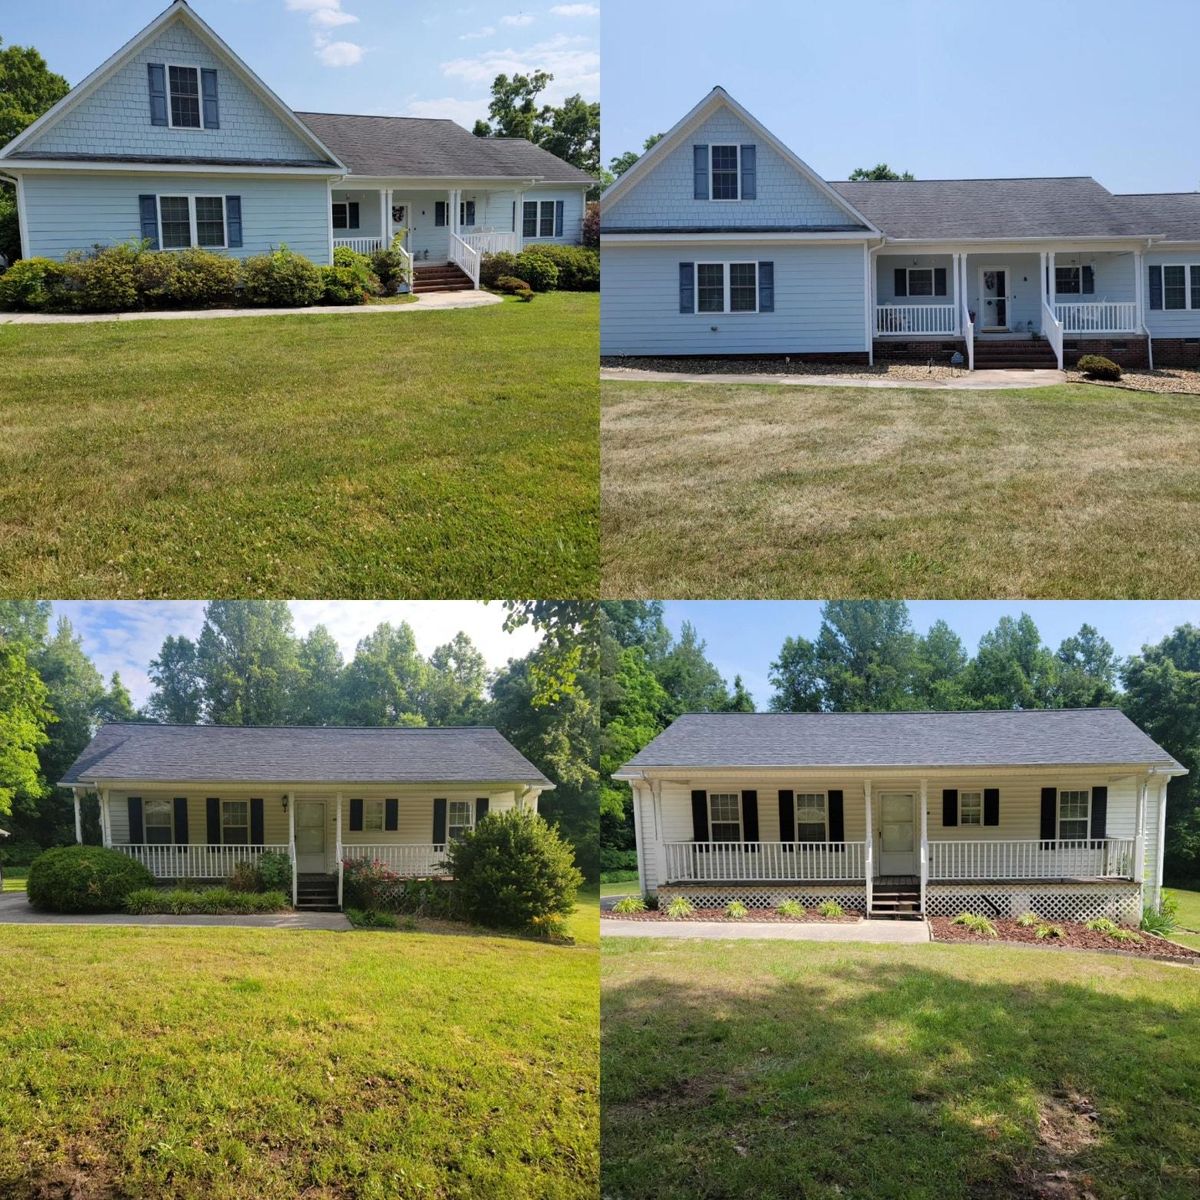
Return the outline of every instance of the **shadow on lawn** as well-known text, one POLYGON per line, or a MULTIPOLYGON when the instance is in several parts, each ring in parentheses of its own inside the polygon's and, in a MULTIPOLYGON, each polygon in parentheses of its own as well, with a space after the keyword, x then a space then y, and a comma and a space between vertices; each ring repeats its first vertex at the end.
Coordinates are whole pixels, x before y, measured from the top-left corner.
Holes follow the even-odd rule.
POLYGON ((1176 988, 1130 981, 1127 996, 1060 981, 980 982, 933 969, 886 963, 834 965, 810 976, 776 962, 752 978, 739 978, 734 968, 669 980, 648 971, 602 991, 602 1154, 605 1194, 614 1197, 963 1197, 980 1200, 1025 1196, 1077 1200, 1090 1196, 1193 1197, 1200 1191, 1200 995, 1191 974, 1181 972, 1176 988))

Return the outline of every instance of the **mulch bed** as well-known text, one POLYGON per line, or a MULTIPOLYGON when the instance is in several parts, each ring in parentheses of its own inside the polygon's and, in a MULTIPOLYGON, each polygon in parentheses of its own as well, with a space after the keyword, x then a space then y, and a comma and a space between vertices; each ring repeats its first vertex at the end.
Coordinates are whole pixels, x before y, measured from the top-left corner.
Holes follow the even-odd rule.
POLYGON ((712 909, 696 908, 690 916, 670 918, 662 910, 649 910, 639 913, 619 913, 603 910, 601 914, 602 918, 631 921, 709 922, 718 921, 734 924, 759 923, 856 923, 862 919, 858 913, 848 913, 840 917, 825 917, 813 912, 801 917, 785 917, 771 910, 750 910, 745 918, 731 918, 726 915, 723 908, 712 909))
POLYGON ((1200 371, 1184 368, 1167 367, 1152 371, 1142 368, 1126 368, 1119 383, 1089 379, 1075 369, 1067 368, 1068 381, 1132 391, 1193 395, 1200 393, 1200 371))
POLYGON ((1100 932, 1086 929, 1083 923, 1066 921, 1047 923, 1059 925, 1066 934, 1061 938, 1036 938, 1036 927, 1022 927, 1013 920, 991 918, 999 939, 993 939, 973 933, 963 926, 953 924, 951 918, 932 916, 929 921, 935 941, 987 943, 995 940, 1049 948, 1119 952, 1145 957, 1200 960, 1200 952, 1142 932, 1140 942, 1121 942, 1100 932))

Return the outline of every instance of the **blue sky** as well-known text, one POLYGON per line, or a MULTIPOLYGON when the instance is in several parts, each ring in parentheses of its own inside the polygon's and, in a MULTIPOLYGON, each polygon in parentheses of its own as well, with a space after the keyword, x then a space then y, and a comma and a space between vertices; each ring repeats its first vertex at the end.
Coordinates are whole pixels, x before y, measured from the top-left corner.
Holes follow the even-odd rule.
POLYGON ((923 179, 1043 175, 1092 175, 1113 191, 1191 191, 1200 187, 1200 142, 1195 133, 1200 101, 1200 74, 1193 68, 1200 37, 1200 4, 1190 0, 1018 0, 993 5, 954 0, 861 0, 823 5, 775 0, 730 5, 726 0, 605 0, 602 33, 603 161, 640 146, 647 135, 667 130, 716 84, 722 85, 825 179, 844 179, 852 169, 884 160, 923 179))
MULTIPOLYGON (((537 644, 539 637, 529 626, 509 634, 502 629, 506 613, 500 602, 452 601, 291 601, 290 605, 297 634, 304 635, 323 622, 340 645, 344 658, 350 658, 358 641, 386 620, 396 625, 405 620, 413 628, 419 650, 425 655, 465 630, 492 668, 501 667, 510 658, 523 656, 537 644)), ((65 615, 82 638, 84 648, 106 679, 117 670, 139 706, 148 699, 151 688, 146 669, 167 635, 196 637, 201 630, 204 604, 200 601, 132 601, 122 602, 54 601, 53 620, 65 615)))
MULTIPOLYGON (((909 608, 915 630, 924 633, 937 619, 944 619, 958 634, 971 654, 975 651, 980 637, 994 627, 1002 616, 1028 613, 1037 625, 1044 643, 1053 649, 1085 623, 1095 626, 1123 658, 1138 652, 1143 645, 1157 642, 1183 623, 1200 624, 1200 601, 909 601, 909 608)), ((707 655, 730 683, 739 672, 759 708, 766 708, 772 691, 768 678, 769 667, 787 636, 815 637, 819 629, 821 601, 677 601, 665 603, 665 623, 677 635, 684 621, 690 621, 707 644, 707 655)))
MULTIPOLYGON (((494 75, 545 69, 556 76, 545 95, 552 103, 578 91, 591 101, 599 96, 598 4, 573 2, 507 3, 395 0, 194 0, 193 8, 285 102, 300 110, 454 118, 469 129, 476 117, 485 117, 494 75)), ((5 2, 0 34, 6 44, 36 45, 52 67, 75 85, 166 7, 169 0, 54 0, 44 4, 5 2)))

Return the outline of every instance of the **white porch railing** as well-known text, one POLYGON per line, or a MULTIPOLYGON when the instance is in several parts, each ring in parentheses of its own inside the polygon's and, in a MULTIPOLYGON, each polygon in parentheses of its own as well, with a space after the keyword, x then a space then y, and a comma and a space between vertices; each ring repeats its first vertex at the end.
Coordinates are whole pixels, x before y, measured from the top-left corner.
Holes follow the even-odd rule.
POLYGON ((938 334, 953 335, 957 334, 956 316, 957 308, 955 304, 889 304, 876 305, 876 332, 881 335, 910 334, 938 334))
POLYGON ((483 230, 475 232, 460 234, 462 241, 481 254, 501 253, 506 252, 516 254, 520 250, 518 234, 512 232, 483 230))
POLYGON ((1055 303, 1055 313, 1065 333, 1131 333, 1136 331, 1136 304, 1132 302, 1100 302, 1055 303))
POLYGON ((334 237, 334 248, 347 247, 359 253, 369 255, 385 247, 381 237, 361 237, 339 238, 334 237))
POLYGON ((116 844, 112 848, 142 863, 157 878, 190 879, 227 879, 239 863, 256 863, 263 853, 270 851, 286 854, 290 851, 286 844, 274 844, 261 846, 204 844, 175 845, 171 844, 116 844))
POLYGON ((460 236, 452 232, 449 236, 450 248, 450 258, 462 271, 470 277, 475 287, 479 287, 481 258, 480 251, 471 246, 460 236))
POLYGON ((695 882, 857 880, 865 879, 865 844, 861 842, 829 843, 731 842, 678 842, 665 844, 667 859, 667 882, 695 882))
POLYGON ((342 860, 363 859, 381 862, 400 875, 407 877, 427 877, 447 874, 441 865, 446 853, 446 844, 398 844, 350 845, 342 844, 342 860))
POLYGON ((1042 306, 1042 332, 1056 355, 1058 369, 1063 370, 1063 324, 1057 318, 1047 302, 1043 299, 1042 306))
POLYGON ((987 879, 991 880, 1080 878, 1134 878, 1134 839, 1089 840, 1021 841, 985 840, 929 842, 930 880, 987 879))

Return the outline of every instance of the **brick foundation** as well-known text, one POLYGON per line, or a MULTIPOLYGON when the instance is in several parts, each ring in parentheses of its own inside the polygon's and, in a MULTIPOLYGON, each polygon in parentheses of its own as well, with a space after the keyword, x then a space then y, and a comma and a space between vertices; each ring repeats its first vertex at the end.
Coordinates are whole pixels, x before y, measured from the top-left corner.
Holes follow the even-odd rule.
POLYGON ((950 365, 950 360, 955 352, 963 356, 965 369, 966 349, 965 340, 959 339, 903 341, 890 338, 874 340, 875 359, 877 363, 893 362, 924 365, 932 361, 938 365, 950 365))
MULTIPOLYGON (((1143 367, 1149 364, 1146 338, 1139 335, 1129 335, 1128 337, 1100 338, 1064 338, 1064 366, 1074 367, 1081 356, 1090 354, 1103 356, 1124 367, 1143 367)), ((1162 343, 1156 339, 1154 347, 1156 363, 1159 358, 1159 348, 1162 343)), ((1192 350, 1200 350, 1200 346, 1193 346, 1192 350)))
POLYGON ((1153 343, 1154 366, 1200 368, 1200 339, 1175 339, 1154 337, 1153 343))

